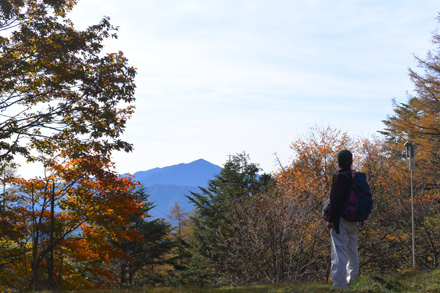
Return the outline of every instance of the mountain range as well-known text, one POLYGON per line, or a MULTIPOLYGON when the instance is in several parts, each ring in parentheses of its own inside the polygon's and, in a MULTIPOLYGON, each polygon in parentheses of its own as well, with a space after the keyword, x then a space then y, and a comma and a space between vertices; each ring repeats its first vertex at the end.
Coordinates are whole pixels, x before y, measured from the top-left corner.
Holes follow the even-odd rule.
POLYGON ((200 187, 207 187, 209 180, 213 179, 215 175, 219 174, 222 168, 203 159, 200 159, 189 163, 184 163, 161 168, 156 168, 144 171, 138 171, 133 174, 135 180, 140 182, 146 189, 147 194, 150 194, 149 201, 153 202, 155 206, 151 211, 151 215, 156 218, 166 218, 176 202, 187 211, 190 211, 194 208, 185 195, 190 195, 190 192, 198 192, 200 187))

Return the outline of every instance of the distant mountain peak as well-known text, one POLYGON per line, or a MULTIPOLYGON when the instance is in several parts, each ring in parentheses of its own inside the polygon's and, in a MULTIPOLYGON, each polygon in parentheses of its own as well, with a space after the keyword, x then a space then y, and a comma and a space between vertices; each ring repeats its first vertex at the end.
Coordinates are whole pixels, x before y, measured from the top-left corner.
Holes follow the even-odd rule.
POLYGON ((158 169, 162 169, 171 167, 180 166, 195 165, 204 164, 211 165, 215 165, 201 158, 200 159, 187 163, 181 163, 174 165, 169 166, 161 168, 158 169))
POLYGON ((157 184, 164 184, 188 186, 207 186, 208 181, 221 171, 221 167, 211 163, 201 158, 189 163, 182 163, 175 165, 143 171, 139 171, 134 174, 136 180, 140 182, 145 186, 157 184))
POLYGON ((176 202, 188 211, 194 208, 186 197, 191 191, 196 192, 199 190, 198 186, 203 187, 207 187, 209 181, 219 174, 222 168, 203 159, 199 159, 189 163, 182 163, 170 166, 160 168, 156 168, 145 171, 139 171, 133 174, 135 180, 140 182, 146 188, 146 192, 152 196, 148 199, 154 202, 156 206, 152 211, 153 216, 165 218, 175 203, 176 202))

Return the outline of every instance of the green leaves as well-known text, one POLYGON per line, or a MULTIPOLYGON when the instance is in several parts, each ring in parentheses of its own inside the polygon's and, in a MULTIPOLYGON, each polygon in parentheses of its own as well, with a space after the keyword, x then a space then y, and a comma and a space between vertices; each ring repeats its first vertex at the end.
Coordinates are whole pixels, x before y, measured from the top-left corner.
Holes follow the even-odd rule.
POLYGON ((193 242, 192 244, 194 251, 193 261, 202 259, 205 263, 204 268, 191 268, 193 274, 203 276, 204 280, 197 280, 203 283, 209 281, 205 278, 214 278, 214 281, 219 281, 221 276, 228 277, 235 274, 239 274, 240 268, 234 266, 231 257, 231 241, 237 239, 242 240, 238 234, 238 228, 240 223, 236 209, 237 205, 243 200, 245 200, 257 193, 271 181, 264 177, 267 182, 259 181, 257 173, 259 169, 257 165, 249 161, 249 156, 243 153, 231 157, 225 164, 219 175, 208 182, 208 188, 200 188, 200 193, 192 192, 188 199, 194 203, 196 212, 191 219, 193 231, 193 242))

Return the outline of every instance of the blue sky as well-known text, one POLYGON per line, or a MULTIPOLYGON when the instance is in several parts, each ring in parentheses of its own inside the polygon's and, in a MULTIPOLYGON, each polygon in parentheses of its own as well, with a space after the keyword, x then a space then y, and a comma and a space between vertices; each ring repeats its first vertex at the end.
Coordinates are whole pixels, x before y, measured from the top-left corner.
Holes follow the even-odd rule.
POLYGON ((80 0, 70 16, 78 28, 97 23, 103 15, 110 16, 112 24, 120 26, 119 39, 106 42, 106 52, 122 50, 129 59, 130 64, 138 68, 136 113, 128 125, 123 138, 133 143, 136 151, 129 153, 117 153, 114 157, 119 172, 133 172, 187 162, 202 158, 221 166, 229 155, 244 151, 267 172, 277 169, 274 152, 286 164, 292 155, 289 144, 315 124, 335 127, 354 135, 369 136, 382 128, 382 120, 392 113, 392 97, 403 103, 413 88, 408 75, 408 67, 416 68, 415 55, 422 57, 432 48, 431 37, 438 26, 436 18, 440 8, 440 1, 391 0, 387 1, 329 0, 233 0, 173 0, 80 0))

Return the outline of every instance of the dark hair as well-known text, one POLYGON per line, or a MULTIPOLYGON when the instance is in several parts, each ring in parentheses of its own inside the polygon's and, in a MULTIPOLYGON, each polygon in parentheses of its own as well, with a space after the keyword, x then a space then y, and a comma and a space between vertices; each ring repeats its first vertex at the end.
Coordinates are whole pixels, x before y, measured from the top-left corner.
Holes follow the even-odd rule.
POLYGON ((352 164, 353 157, 351 152, 349 150, 345 150, 345 149, 339 152, 337 157, 340 167, 345 168, 350 168, 352 164))

